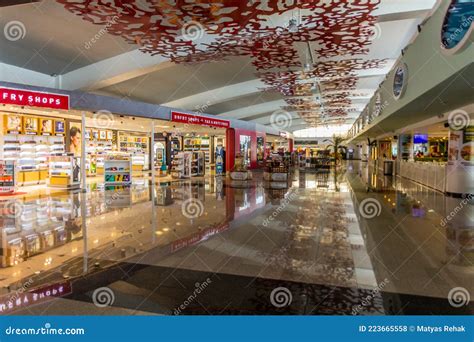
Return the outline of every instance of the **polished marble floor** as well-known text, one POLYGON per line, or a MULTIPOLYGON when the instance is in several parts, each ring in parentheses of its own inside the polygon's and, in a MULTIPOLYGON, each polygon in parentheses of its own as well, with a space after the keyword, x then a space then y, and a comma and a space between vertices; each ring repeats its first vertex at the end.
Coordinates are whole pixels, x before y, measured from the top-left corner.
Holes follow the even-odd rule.
POLYGON ((0 200, 3 256, 0 271, 1 296, 0 309, 4 314, 124 314, 429 314, 434 313, 471 314, 474 308, 472 302, 457 308, 449 304, 448 295, 453 288, 462 288, 474 296, 473 219, 472 203, 446 196, 405 179, 382 176, 366 163, 354 161, 330 172, 293 172, 288 183, 267 183, 257 171, 253 180, 245 184, 214 177, 172 182, 161 180, 153 188, 145 177, 128 188, 106 187, 99 182, 90 181, 87 193, 38 192, 31 196, 0 200), (10 307, 1 305, 26 293, 52 292, 58 285, 68 289, 64 293, 10 307), (98 289, 104 289, 109 296, 106 306, 97 302, 98 289), (375 215, 366 214, 360 206, 368 201, 375 204, 375 215), (442 224, 442 219, 455 209, 456 214, 449 224, 442 224))

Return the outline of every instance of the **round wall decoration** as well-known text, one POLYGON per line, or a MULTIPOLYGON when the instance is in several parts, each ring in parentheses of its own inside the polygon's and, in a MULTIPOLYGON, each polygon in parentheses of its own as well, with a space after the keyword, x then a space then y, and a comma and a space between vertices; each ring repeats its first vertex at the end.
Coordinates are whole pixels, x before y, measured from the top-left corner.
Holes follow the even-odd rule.
POLYGON ((470 0, 452 0, 450 5, 447 10, 444 20, 441 33, 441 38, 443 50, 450 53, 454 53, 457 52, 467 45, 466 43, 471 40, 470 37, 473 31, 474 25, 473 23, 474 19, 474 1, 470 0))
POLYGON ((406 64, 405 63, 401 63, 396 67, 394 76, 393 85, 393 96, 397 99, 401 98, 403 95, 406 89, 408 81, 408 68, 406 64))

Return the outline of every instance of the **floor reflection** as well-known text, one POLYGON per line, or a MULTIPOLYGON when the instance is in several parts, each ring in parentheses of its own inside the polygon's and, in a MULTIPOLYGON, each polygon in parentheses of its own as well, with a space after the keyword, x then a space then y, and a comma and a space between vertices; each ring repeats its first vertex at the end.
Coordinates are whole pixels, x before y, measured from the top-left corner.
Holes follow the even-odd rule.
MULTIPOLYGON (((410 303, 436 304, 438 308, 446 308, 447 291, 456 286, 462 286, 472 292, 472 202, 442 227, 439 221, 457 207, 462 199, 453 199, 406 180, 378 175, 368 164, 350 162, 336 170, 317 172, 292 172, 288 182, 273 184, 264 181, 258 172, 252 181, 242 184, 218 177, 159 183, 152 188, 145 178, 128 187, 105 187, 101 182, 91 182, 87 193, 40 194, 35 198, 21 198, 0 201, 2 254, 0 277, 4 299, 19 289, 31 291, 66 282, 72 286, 68 304, 61 304, 65 299, 56 299, 57 305, 48 304, 45 314, 62 314, 63 307, 91 302, 94 289, 105 286, 112 288, 116 296, 115 308, 125 308, 128 315, 132 311, 170 314, 188 295, 194 284, 210 277, 214 281, 212 289, 184 310, 182 314, 256 313, 325 314, 381 314, 405 312, 414 307, 410 303), (276 308, 267 299, 274 288, 287 287, 293 295, 292 304, 284 308, 276 308), (380 214, 371 220, 361 217, 358 206, 366 198, 375 198, 380 204, 380 214), (361 302, 368 303, 354 313, 354 308, 361 302)), ((0 302, 0 311, 7 313, 33 313, 31 306, 3 306, 0 302)))

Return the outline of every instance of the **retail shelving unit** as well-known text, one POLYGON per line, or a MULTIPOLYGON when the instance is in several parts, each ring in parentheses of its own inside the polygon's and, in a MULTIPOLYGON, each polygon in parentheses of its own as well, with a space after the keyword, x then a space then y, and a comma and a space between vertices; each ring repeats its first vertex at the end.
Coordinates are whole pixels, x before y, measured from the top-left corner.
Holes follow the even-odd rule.
POLYGON ((56 187, 68 189, 79 188, 80 184, 80 177, 79 158, 75 157, 69 153, 61 155, 50 156, 49 161, 49 187, 56 187))
POLYGON ((119 151, 127 153, 136 158, 136 159, 132 161, 133 170, 136 171, 148 170, 150 149, 149 142, 149 137, 145 135, 139 135, 130 133, 118 132, 119 142, 119 151))
POLYGON ((44 136, 22 135, 15 135, 9 134, 4 136, 3 141, 3 159, 9 161, 17 161, 18 176, 16 181, 20 185, 29 185, 45 183, 48 177, 48 158, 51 153, 64 153, 64 138, 57 136, 44 136))
POLYGON ((86 160, 86 164, 87 176, 94 176, 98 174, 102 175, 104 172, 104 157, 108 154, 112 153, 113 149, 113 142, 110 140, 97 140, 96 134, 91 134, 87 142, 86 151, 87 155, 86 160))
POLYGON ((191 176, 204 176, 205 174, 205 165, 206 165, 204 152, 200 151, 196 151, 198 152, 192 152, 191 171, 191 176))
POLYGON ((184 151, 195 152, 200 151, 204 153, 205 155, 205 165, 209 165, 211 160, 210 157, 210 138, 208 137, 194 137, 192 138, 184 138, 184 151))
POLYGON ((145 168, 145 159, 146 161, 145 155, 141 154, 134 154, 136 155, 132 155, 132 170, 135 171, 143 171, 145 168))
POLYGON ((181 143, 180 138, 174 137, 173 136, 170 140, 171 150, 171 160, 173 160, 181 150, 181 143))
POLYGON ((174 178, 190 178, 192 174, 191 165, 192 153, 188 152, 180 152, 175 155, 175 157, 172 162, 172 166, 171 175, 174 178))
POLYGON ((126 155, 109 155, 104 160, 104 179, 105 185, 126 185, 131 184, 132 178, 132 162, 130 156, 126 155))
POLYGON ((15 161, 10 161, 0 160, 0 194, 4 194, 15 193, 16 191, 17 174, 15 161))

